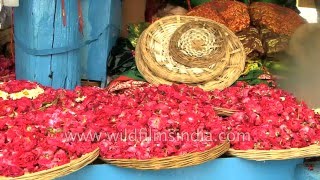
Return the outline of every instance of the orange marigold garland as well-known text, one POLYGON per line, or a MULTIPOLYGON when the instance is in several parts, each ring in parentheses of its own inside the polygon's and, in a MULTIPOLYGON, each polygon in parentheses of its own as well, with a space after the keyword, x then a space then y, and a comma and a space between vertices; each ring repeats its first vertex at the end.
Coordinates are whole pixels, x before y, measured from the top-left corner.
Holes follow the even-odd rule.
POLYGON ((188 13, 188 15, 193 16, 198 16, 206 18, 211 19, 217 22, 225 25, 234 32, 238 32, 244 29, 249 27, 250 23, 250 18, 248 8, 245 4, 240 2, 234 1, 214 1, 206 3, 196 7, 188 13))
POLYGON ((297 28, 302 25, 306 23, 306 21, 294 11, 288 8, 277 5, 276 4, 260 2, 254 2, 256 3, 252 3, 249 9, 250 16, 253 23, 253 24, 261 27, 265 27, 271 30, 276 33, 287 35, 292 35, 297 28))
POLYGON ((227 25, 228 28, 235 32, 238 32, 244 29, 249 27, 250 23, 250 18, 248 8, 249 7, 245 4, 240 2, 234 1, 214 1, 213 0, 212 5, 219 13, 224 19, 226 21, 227 25))
POLYGON ((226 25, 226 23, 222 18, 217 11, 213 9, 211 5, 213 3, 209 2, 196 7, 190 11, 189 11, 187 15, 192 16, 196 16, 210 19, 219 23, 226 25))

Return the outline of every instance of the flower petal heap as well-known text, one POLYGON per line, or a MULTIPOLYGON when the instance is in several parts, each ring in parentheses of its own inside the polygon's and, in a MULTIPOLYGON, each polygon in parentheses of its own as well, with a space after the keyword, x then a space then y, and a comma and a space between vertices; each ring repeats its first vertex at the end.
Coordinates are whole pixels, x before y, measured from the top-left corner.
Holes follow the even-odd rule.
POLYGON ((299 148, 318 143, 320 138, 320 116, 290 94, 282 90, 269 87, 263 84, 252 86, 243 83, 239 83, 222 91, 206 92, 199 88, 182 85, 161 85, 157 86, 149 85, 114 92, 94 87, 78 87, 73 91, 43 87, 35 83, 24 81, 11 81, 0 85, 0 139, 0 176, 16 177, 25 174, 48 169, 68 163, 99 147, 101 156, 106 159, 147 159, 181 155, 194 152, 201 152, 214 147, 229 139, 234 149, 259 149, 257 150, 299 148), (11 94, 33 90, 39 87, 43 90, 35 95, 13 98, 9 98, 11 94), (219 117, 215 111, 216 107, 237 110, 231 117, 219 117))
MULTIPOLYGON (((43 93, 39 95, 34 99, 30 99, 26 97, 19 98, 15 100, 11 99, 0 99, 1 106, 0 107, 0 176, 16 177, 28 173, 32 173, 48 169, 68 163, 72 160, 80 157, 85 154, 93 151, 97 146, 93 140, 84 138, 80 136, 82 132, 86 132, 92 130, 95 124, 93 117, 93 112, 84 112, 79 106, 76 101, 78 95, 75 91, 57 90, 49 88, 44 88, 43 93)), ((7 87, 4 83, 0 88, 10 92, 16 92, 22 89, 32 89, 40 86, 34 83, 25 82, 24 86, 18 88, 14 86, 15 82, 9 82, 7 87)))
POLYGON ((234 149, 242 149, 240 150, 252 149, 264 150, 277 149, 300 148, 319 143, 320 137, 320 117, 303 102, 299 102, 294 96, 283 90, 269 87, 263 84, 252 86, 242 83, 238 83, 237 85, 226 89, 223 91, 216 91, 212 92, 213 98, 211 102, 213 105, 235 110, 239 111, 229 117, 224 119, 224 128, 228 133, 236 136, 237 137, 232 139, 231 144, 234 149))
POLYGON ((209 102, 210 97, 208 93, 197 87, 191 87, 184 85, 175 85, 171 86, 163 85, 158 86, 147 86, 143 88, 132 89, 127 93, 110 95, 108 99, 108 103, 101 111, 106 117, 103 130, 105 136, 103 137, 99 147, 102 157, 108 159, 147 159, 181 155, 193 152, 201 152, 221 144, 224 139, 219 137, 222 131, 222 127, 220 123, 222 119, 215 112, 209 102))

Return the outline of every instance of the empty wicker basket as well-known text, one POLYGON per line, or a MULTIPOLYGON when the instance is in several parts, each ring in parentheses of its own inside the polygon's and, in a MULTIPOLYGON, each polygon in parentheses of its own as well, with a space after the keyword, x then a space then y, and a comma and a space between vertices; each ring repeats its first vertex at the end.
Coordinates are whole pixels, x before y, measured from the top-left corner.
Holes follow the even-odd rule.
MULTIPOLYGON (((223 89, 233 84, 237 80, 244 68, 246 55, 243 47, 240 41, 233 32, 224 26, 208 19, 198 17, 186 16, 170 16, 161 19, 152 24, 149 28, 144 31, 139 40, 136 50, 136 60, 137 66, 140 72, 149 83, 160 84, 185 83, 191 85, 196 85, 206 90, 223 89), (191 66, 195 64, 189 64, 190 66, 183 65, 190 61, 197 59, 186 55, 184 60, 181 59, 177 60, 179 56, 172 57, 169 46, 170 45, 171 38, 174 45, 174 38, 172 38, 177 30, 179 28, 185 24, 190 27, 194 25, 196 29, 200 27, 210 31, 217 29, 220 37, 218 41, 224 41, 219 48, 223 53, 216 56, 209 62, 204 63, 198 66, 191 66), (178 61, 183 63, 176 62, 178 61)), ((208 53, 204 57, 209 58, 208 53)), ((176 36, 180 37, 181 33, 176 36)))

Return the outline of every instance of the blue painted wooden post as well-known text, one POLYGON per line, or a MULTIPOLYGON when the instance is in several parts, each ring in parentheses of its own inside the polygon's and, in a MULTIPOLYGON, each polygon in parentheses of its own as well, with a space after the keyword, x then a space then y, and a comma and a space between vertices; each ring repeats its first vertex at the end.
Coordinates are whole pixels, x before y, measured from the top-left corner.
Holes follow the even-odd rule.
POLYGON ((80 85, 80 51, 78 47, 82 38, 78 30, 78 21, 77 0, 66 0, 65 4, 67 24, 65 28, 63 25, 61 0, 22 0, 19 7, 15 9, 15 17, 14 21, 15 25, 16 73, 17 79, 24 79, 38 82, 44 85, 59 88, 73 89, 76 85, 80 85))
POLYGON ((83 9, 85 26, 85 39, 92 42, 86 46, 81 50, 81 77, 84 79, 98 81, 102 82, 102 86, 104 86, 106 81, 107 73, 107 60, 108 56, 118 37, 120 32, 121 22, 121 14, 122 4, 121 0, 82 0, 83 9))

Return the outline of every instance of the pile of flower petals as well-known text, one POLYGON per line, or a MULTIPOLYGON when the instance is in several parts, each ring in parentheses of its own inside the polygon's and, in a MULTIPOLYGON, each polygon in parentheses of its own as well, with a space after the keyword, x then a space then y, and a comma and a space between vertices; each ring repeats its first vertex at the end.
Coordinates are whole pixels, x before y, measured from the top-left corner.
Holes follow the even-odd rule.
POLYGON ((144 159, 157 158, 180 155, 193 152, 201 152, 221 144, 224 139, 219 137, 222 131, 222 127, 220 123, 222 118, 218 116, 209 103, 210 94, 197 87, 191 87, 184 85, 175 85, 171 86, 163 85, 159 86, 146 86, 142 88, 131 89, 128 93, 116 94, 109 96, 109 104, 102 110, 109 118, 105 123, 109 128, 99 146, 102 157, 108 159, 144 159))
POLYGON ((115 93, 111 93, 106 90, 94 87, 78 87, 73 91, 57 89, 57 90, 26 81, 10 81, 0 85, 0 176, 16 177, 25 174, 52 168, 69 162, 99 147, 101 157, 108 159, 146 159, 173 156, 194 152, 204 151, 220 144, 227 138, 231 142, 233 149, 265 149, 285 149, 297 147, 305 147, 317 143, 320 138, 320 115, 317 115, 302 102, 297 101, 291 94, 280 89, 271 88, 263 84, 255 86, 239 83, 222 91, 206 92, 199 88, 182 85, 161 85, 157 86, 149 85, 115 93), (213 107, 220 107, 238 111, 229 117, 219 117, 213 107))
POLYGON ((0 114, 0 168, 1 176, 17 177, 26 173, 30 173, 48 169, 65 164, 100 146, 101 154, 104 158, 128 158, 143 159, 172 156, 193 152, 203 151, 221 144, 219 137, 223 127, 218 123, 222 120, 208 103, 210 97, 208 93, 198 88, 189 87, 184 85, 168 86, 150 86, 133 90, 129 93, 117 94, 109 93, 105 90, 93 87, 77 87, 74 91, 56 90, 26 81, 11 81, 0 85, 0 91, 9 95, 23 92, 24 97, 14 98, 0 98, 1 103, 0 114), (117 135, 127 133, 120 139, 113 140, 108 136, 112 134, 117 135), (42 89, 41 93, 29 97, 31 91, 38 88, 42 89))
POLYGON ((303 102, 299 101, 291 94, 283 90, 269 87, 266 85, 262 84, 255 86, 250 86, 244 83, 237 83, 239 84, 221 91, 213 91, 211 102, 213 106, 221 107, 238 111, 230 117, 224 118, 224 128, 228 135, 232 133, 233 137, 229 139, 233 148, 242 150, 253 149, 263 150, 278 149, 300 148, 319 143, 320 137, 320 117, 303 102))
POLYGON ((81 157, 82 155, 91 152, 98 146, 90 141, 79 140, 71 138, 72 133, 75 128, 87 128, 86 123, 83 123, 82 116, 77 116, 73 110, 67 108, 67 102, 72 101, 76 104, 76 99, 77 95, 74 91, 56 90, 49 88, 45 88, 35 83, 24 81, 10 81, 0 85, 0 91, 9 94, 13 94, 21 92, 26 93, 24 97, 20 97, 15 99, 7 98, 7 99, 0 97, 0 176, 16 177, 27 173, 31 173, 52 168, 61 165, 68 163, 72 160, 81 157), (32 93, 37 88, 43 89, 42 93, 35 96, 29 96, 28 92, 32 93), (67 101, 65 96, 69 96, 67 101), (66 135, 70 134, 70 138, 66 135))

